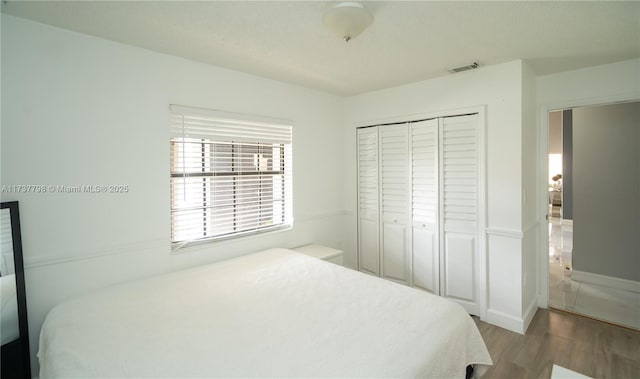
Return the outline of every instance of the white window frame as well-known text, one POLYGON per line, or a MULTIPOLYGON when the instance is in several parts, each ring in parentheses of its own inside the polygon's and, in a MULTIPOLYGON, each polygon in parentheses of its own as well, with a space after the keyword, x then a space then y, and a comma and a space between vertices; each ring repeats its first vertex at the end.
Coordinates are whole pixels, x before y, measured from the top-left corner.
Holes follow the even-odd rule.
POLYGON ((292 125, 291 121, 181 106, 170 105, 170 161, 171 243, 173 251, 188 246, 286 229, 293 227, 292 193, 292 125))

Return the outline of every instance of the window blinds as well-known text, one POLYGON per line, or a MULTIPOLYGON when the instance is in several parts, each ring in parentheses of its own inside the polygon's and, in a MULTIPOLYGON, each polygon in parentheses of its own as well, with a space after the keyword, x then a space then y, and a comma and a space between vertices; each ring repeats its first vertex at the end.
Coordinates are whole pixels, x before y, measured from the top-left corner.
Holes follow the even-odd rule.
POLYGON ((292 127, 290 122, 172 105, 170 124, 170 163, 172 242, 175 249, 195 241, 228 238, 292 226, 292 127))

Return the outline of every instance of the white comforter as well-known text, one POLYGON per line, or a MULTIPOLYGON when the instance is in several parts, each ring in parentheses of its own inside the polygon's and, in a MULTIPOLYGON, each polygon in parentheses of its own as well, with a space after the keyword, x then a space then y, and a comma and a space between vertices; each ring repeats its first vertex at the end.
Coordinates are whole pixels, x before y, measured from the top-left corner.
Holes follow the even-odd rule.
POLYGON ((491 359, 475 324, 461 306, 442 298, 283 249, 273 249, 239 258, 117 286, 57 306, 47 315, 40 337, 40 378, 103 377, 417 377, 464 378, 467 364, 491 364, 491 359))

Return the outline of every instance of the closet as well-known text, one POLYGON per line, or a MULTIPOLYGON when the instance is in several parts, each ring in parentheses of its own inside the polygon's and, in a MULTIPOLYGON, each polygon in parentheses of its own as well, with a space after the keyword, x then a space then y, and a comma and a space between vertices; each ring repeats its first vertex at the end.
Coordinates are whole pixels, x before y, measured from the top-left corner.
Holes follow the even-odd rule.
POLYGON ((480 132, 478 114, 471 114, 357 128, 358 210, 358 266, 361 271, 453 299, 461 304, 472 314, 478 314, 479 277, 478 273, 480 224, 481 217, 480 132))

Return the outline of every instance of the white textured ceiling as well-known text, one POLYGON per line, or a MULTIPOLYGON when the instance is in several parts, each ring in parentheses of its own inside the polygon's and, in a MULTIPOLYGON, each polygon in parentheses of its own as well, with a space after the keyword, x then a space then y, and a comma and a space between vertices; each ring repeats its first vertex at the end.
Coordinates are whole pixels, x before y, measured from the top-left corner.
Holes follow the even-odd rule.
POLYGON ((640 57, 640 1, 559 2, 555 1, 462 2, 402 1, 362 2, 374 15, 373 25, 347 44, 327 30, 322 23, 322 12, 335 2, 304 1, 262 2, 230 1, 9 1, 2 7, 5 13, 128 44, 342 95, 351 95, 445 75, 448 68, 477 61, 483 66, 524 58, 539 75, 640 57))

